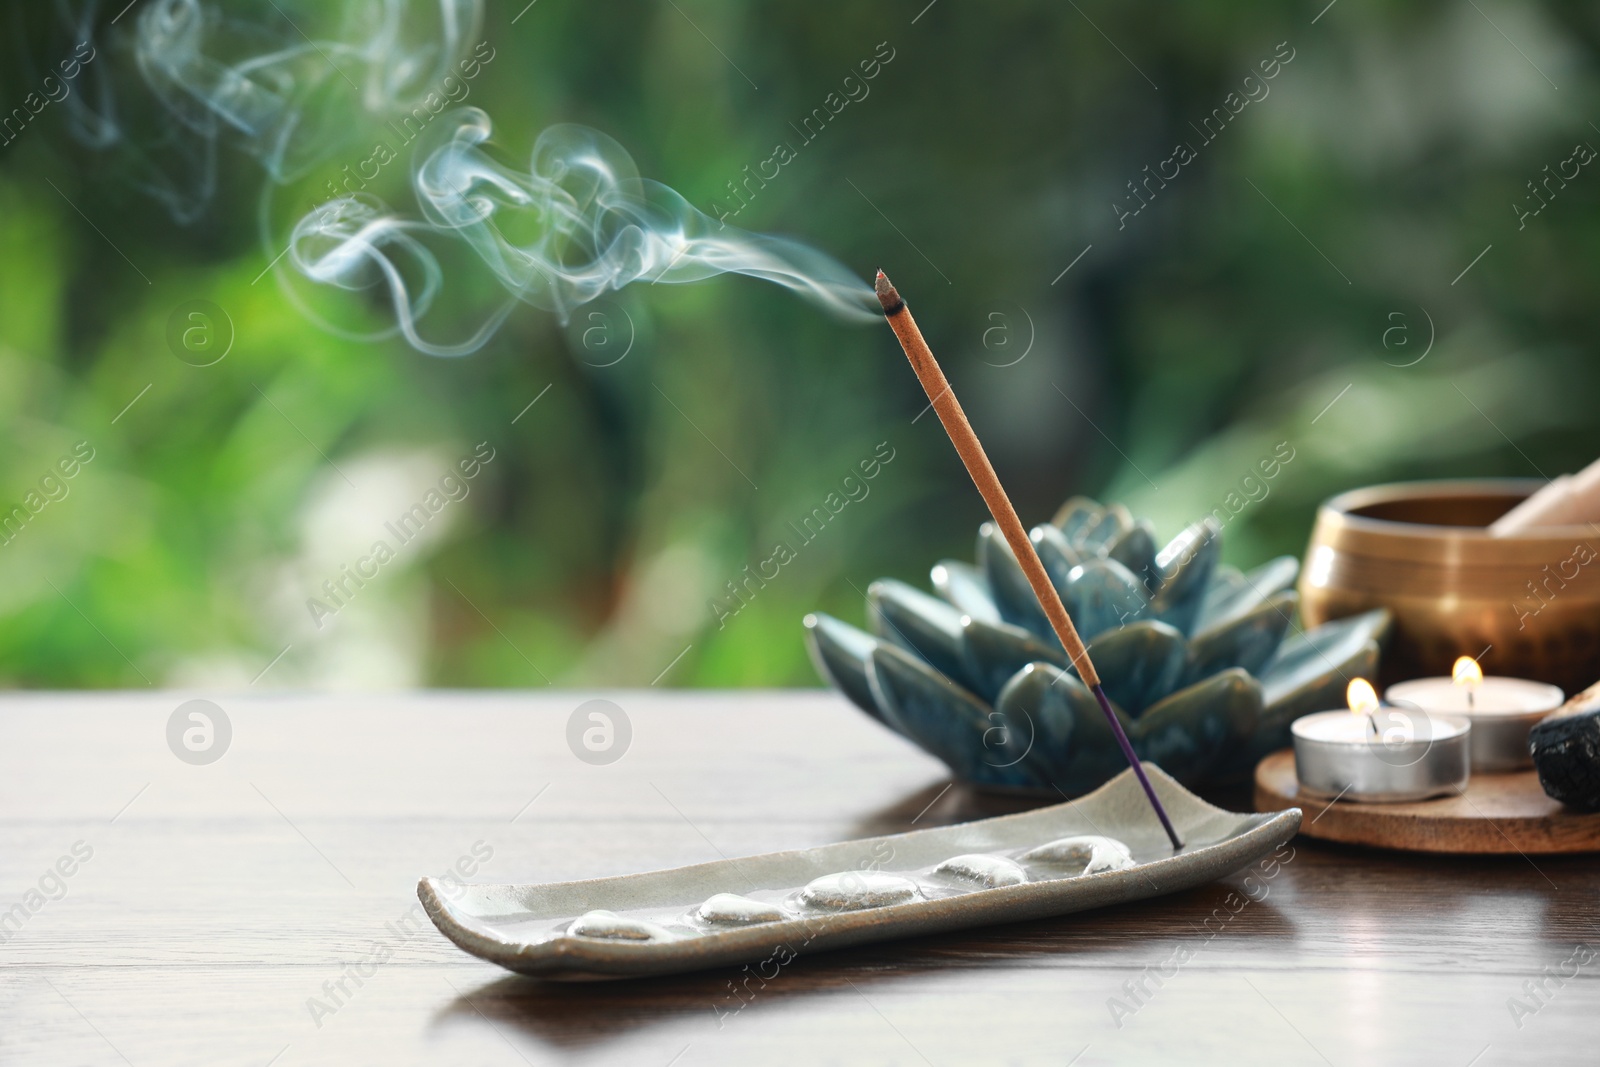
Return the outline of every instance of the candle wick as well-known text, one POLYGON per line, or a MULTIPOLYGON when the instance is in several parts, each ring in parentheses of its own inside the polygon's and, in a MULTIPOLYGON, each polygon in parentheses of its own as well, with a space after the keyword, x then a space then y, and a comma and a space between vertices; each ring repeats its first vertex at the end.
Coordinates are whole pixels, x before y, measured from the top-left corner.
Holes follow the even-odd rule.
POLYGON ((1369 712, 1366 717, 1374 737, 1379 736, 1379 731, 1376 725, 1372 714, 1369 712))
POLYGON ((1470 709, 1475 708, 1475 693, 1473 688, 1469 687, 1467 691, 1467 702, 1470 709))

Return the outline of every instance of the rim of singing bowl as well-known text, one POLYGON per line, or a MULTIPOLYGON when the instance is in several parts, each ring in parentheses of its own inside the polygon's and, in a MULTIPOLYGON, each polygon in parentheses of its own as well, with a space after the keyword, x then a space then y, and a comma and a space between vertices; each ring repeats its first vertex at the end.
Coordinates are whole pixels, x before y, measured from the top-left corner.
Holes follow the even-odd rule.
MULTIPOLYGON (((1537 567, 1559 559, 1585 538, 1600 541, 1596 528, 1583 524, 1551 526, 1505 537, 1491 537, 1486 526, 1545 483, 1538 479, 1452 479, 1383 484, 1349 491, 1330 498, 1320 506, 1312 538, 1313 554, 1325 547, 1342 556, 1352 555, 1450 568, 1467 567, 1488 569, 1537 567), (1428 521, 1436 516, 1455 517, 1456 522, 1428 521)), ((1318 561, 1308 559, 1308 568, 1314 568, 1318 561)))

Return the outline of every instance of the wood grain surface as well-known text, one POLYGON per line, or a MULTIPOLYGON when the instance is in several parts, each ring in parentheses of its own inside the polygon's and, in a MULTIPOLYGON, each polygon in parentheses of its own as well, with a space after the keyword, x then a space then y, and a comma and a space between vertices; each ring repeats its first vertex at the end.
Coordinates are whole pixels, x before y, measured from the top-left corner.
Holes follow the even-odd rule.
POLYGON ((1254 801, 1258 811, 1275 811, 1297 806, 1306 812, 1301 834, 1321 839, 1382 848, 1465 854, 1535 854, 1600 852, 1600 814, 1575 812, 1545 794, 1534 771, 1471 775, 1464 794, 1415 802, 1377 804, 1337 802, 1301 795, 1292 750, 1283 750, 1264 759, 1256 768, 1254 801))
POLYGON ((1279 861, 1182 894, 1102 911, 802 958, 762 975, 731 971, 582 987, 548 987, 462 955, 415 915, 417 876, 464 869, 477 881, 536 881, 618 874, 962 820, 1026 805, 949 787, 943 768, 829 694, 540 693, 216 698, 234 732, 226 756, 206 767, 181 763, 166 746, 167 719, 187 694, 7 696, 0 710, 0 1062, 23 1064, 233 1065, 474 1064, 1077 1064, 1594 1064, 1600 1027, 1600 858, 1428 856, 1371 851, 1299 838, 1279 861), (609 766, 588 766, 567 748, 568 716, 596 694, 616 701, 632 722, 630 749, 609 766))

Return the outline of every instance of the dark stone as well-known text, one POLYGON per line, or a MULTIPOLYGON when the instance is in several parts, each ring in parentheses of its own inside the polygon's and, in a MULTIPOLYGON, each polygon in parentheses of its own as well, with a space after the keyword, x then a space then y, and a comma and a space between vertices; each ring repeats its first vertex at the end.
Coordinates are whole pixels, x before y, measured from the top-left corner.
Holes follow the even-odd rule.
POLYGON ((1550 797, 1576 810, 1588 812, 1600 811, 1600 688, 1592 687, 1573 702, 1582 709, 1552 716, 1537 724, 1530 732, 1529 746, 1542 788, 1550 797), (1588 707, 1581 706, 1587 697, 1588 707))

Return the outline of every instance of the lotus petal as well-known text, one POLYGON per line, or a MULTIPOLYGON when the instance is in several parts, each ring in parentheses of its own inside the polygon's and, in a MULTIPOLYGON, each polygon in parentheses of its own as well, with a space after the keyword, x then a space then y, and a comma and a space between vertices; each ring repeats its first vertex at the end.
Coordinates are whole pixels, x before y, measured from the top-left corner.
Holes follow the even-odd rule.
POLYGON ((1090 554, 1103 557, 1110 545, 1135 526, 1133 516, 1123 504, 1115 503, 1106 507, 1100 517, 1086 526, 1078 537, 1070 539, 1082 554, 1090 554))
MULTIPOLYGON (((995 706, 1008 722, 1030 722, 1035 729, 1036 746, 1047 759, 1049 767, 1043 782, 1072 797, 1097 787, 1128 765, 1092 692, 1078 678, 1043 662, 1025 667, 1004 687, 995 706)), ((1132 723, 1123 716, 1124 729, 1131 729, 1132 723)))
POLYGON ((813 663, 819 674, 847 697, 850 701, 877 720, 891 726, 876 703, 867 680, 867 657, 879 643, 875 637, 824 613, 815 612, 806 615, 803 621, 808 649, 813 663))
POLYGON ((1215 568, 1203 598, 1196 624, 1197 632, 1221 618, 1233 600, 1246 590, 1243 572, 1229 564, 1219 563, 1215 568))
POLYGON ((1046 524, 1030 530, 1030 538, 1051 581, 1064 600, 1070 584, 1070 573, 1085 560, 1054 525, 1046 524))
POLYGON ((1245 582, 1260 597, 1268 597, 1276 593, 1293 587, 1299 574, 1300 562, 1297 557, 1286 555, 1275 558, 1258 566, 1244 575, 1245 582))
POLYGON ((1305 664, 1309 676, 1293 688, 1287 688, 1281 671, 1261 680, 1269 697, 1262 727, 1282 726, 1282 732, 1276 742, 1265 749, 1262 754, 1290 745, 1288 726, 1294 719, 1316 711, 1346 707, 1346 690, 1351 678, 1376 676, 1381 645, 1375 639, 1357 643, 1352 633, 1338 645, 1327 650, 1327 658, 1318 671, 1309 661, 1305 664))
POLYGON ((978 569, 967 563, 951 560, 943 560, 932 568, 930 577, 935 592, 959 611, 986 622, 997 623, 1002 621, 987 580, 978 569))
POLYGON ((1155 620, 1144 620, 1099 635, 1091 644, 1089 650, 1108 697, 1131 717, 1137 717, 1149 706, 1176 690, 1182 680, 1188 656, 1187 643, 1175 628, 1155 620))
MULTIPOLYGON (((1378 609, 1329 622, 1310 630, 1289 636, 1259 673, 1268 706, 1280 704, 1291 695, 1302 692, 1321 681, 1325 675, 1336 674, 1345 662, 1357 657, 1361 649, 1370 642, 1381 645, 1386 638, 1391 624, 1391 617, 1387 609, 1378 609)), ((1332 707, 1344 707, 1343 688, 1349 679, 1341 679, 1338 699, 1332 707)))
POLYGON ((1096 559, 1076 568, 1070 573, 1065 598, 1065 605, 1079 634, 1086 642, 1112 629, 1138 621, 1150 613, 1151 604, 1142 582, 1117 561, 1096 559))
POLYGON ((1008 544, 992 522, 986 522, 980 528, 977 544, 978 564, 988 583, 1003 621, 1029 629, 1039 637, 1051 637, 1053 633, 1032 588, 1008 544))
POLYGON ((1246 612, 1235 615, 1196 634, 1190 643, 1189 660, 1185 675, 1187 685, 1230 667, 1241 667, 1255 675, 1278 649, 1298 608, 1299 594, 1292 590, 1282 592, 1262 601, 1246 612))
POLYGON ((984 786, 1037 786, 1046 772, 1041 754, 1034 752, 1033 724, 1010 720, 920 660, 895 646, 883 642, 868 657, 868 678, 876 701, 893 724, 923 749, 945 762, 957 776, 984 786))
POLYGON ((1070 661, 1058 641, 1043 642, 1028 630, 1003 623, 986 623, 968 616, 962 619, 962 641, 964 657, 964 675, 971 681, 974 692, 985 700, 993 702, 1005 685, 1017 672, 1030 663, 1044 661, 1065 669, 1070 661))
POLYGON ((962 685, 969 686, 962 646, 961 613, 944 601, 894 579, 880 579, 870 584, 867 591, 869 626, 878 637, 894 644, 919 657, 935 669, 962 685))
POLYGON ((1212 770, 1226 752, 1243 747, 1253 733, 1264 704, 1262 686, 1244 670, 1235 668, 1222 672, 1171 695, 1145 711, 1129 733, 1139 757, 1155 762, 1180 782, 1199 780, 1212 770))
POLYGON ((1080 496, 1073 496, 1057 512, 1052 521, 1065 535, 1070 542, 1076 541, 1092 523, 1098 522, 1104 511, 1103 507, 1091 498, 1080 496))
POLYGON ((1153 571, 1157 548, 1153 526, 1149 522, 1141 521, 1124 532, 1108 547, 1107 558, 1119 562, 1135 575, 1147 580, 1153 571))
POLYGON ((1221 552, 1220 531, 1215 519, 1208 517, 1185 528, 1156 557, 1154 575, 1159 585, 1152 589, 1152 609, 1155 616, 1187 634, 1191 634, 1212 574, 1221 552))
POLYGON ((1220 764, 1216 773, 1223 779, 1247 777, 1262 757, 1291 744, 1290 727, 1294 720, 1308 713, 1345 707, 1345 688, 1351 678, 1376 676, 1380 645, 1386 636, 1392 619, 1385 608, 1330 622, 1306 632, 1290 636, 1259 673, 1266 702, 1255 733, 1249 743, 1220 764))
POLYGON ((1241 574, 1231 567, 1219 567, 1206 594, 1196 625, 1196 633, 1202 632, 1246 613, 1280 592, 1292 588, 1299 572, 1299 560, 1291 556, 1280 556, 1254 569, 1247 574, 1241 574))

